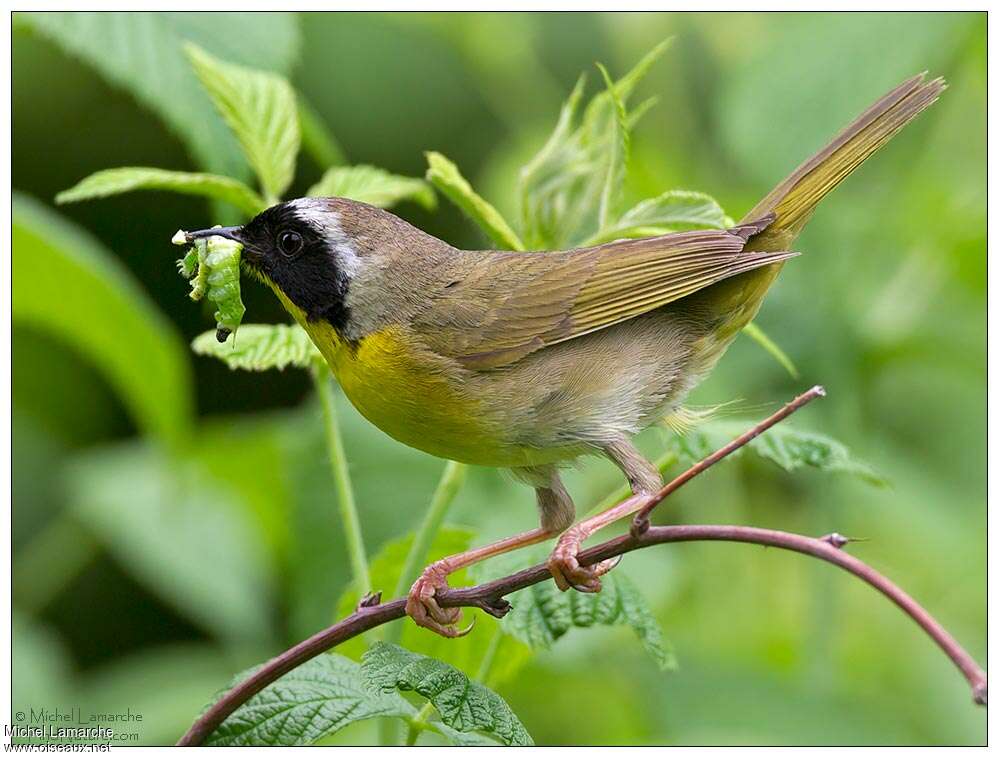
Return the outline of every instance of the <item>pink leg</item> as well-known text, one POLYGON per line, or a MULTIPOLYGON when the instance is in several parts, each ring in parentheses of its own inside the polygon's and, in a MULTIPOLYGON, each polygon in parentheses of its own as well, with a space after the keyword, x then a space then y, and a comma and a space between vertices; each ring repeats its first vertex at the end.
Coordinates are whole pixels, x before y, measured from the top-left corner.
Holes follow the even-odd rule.
POLYGON ((473 625, 463 629, 455 628, 461 617, 460 608, 440 608, 435 598, 436 590, 448 587, 447 577, 456 571, 491 557, 543 541, 557 533, 542 527, 518 534, 478 548, 444 558, 428 566, 410 589, 406 605, 407 614, 419 625, 447 637, 459 637, 468 633, 473 625))
POLYGON ((589 519, 580 522, 568 528, 560 537, 548 560, 548 567, 558 588, 564 591, 571 587, 584 592, 599 592, 601 588, 600 576, 606 573, 618 564, 620 557, 606 561, 587 567, 580 567, 577 557, 583 542, 596 532, 616 521, 638 512, 648 500, 648 495, 643 493, 633 496, 613 507, 589 519))
POLYGON ((626 475, 635 494, 626 500, 591 518, 569 527, 560 537, 548 561, 548 566, 559 589, 564 591, 571 587, 584 592, 599 592, 602 586, 599 577, 615 567, 621 558, 605 561, 590 567, 581 567, 577 559, 582 543, 593 534, 611 523, 640 511, 648 500, 650 494, 657 491, 662 485, 661 475, 654 465, 646 460, 628 439, 620 439, 606 446, 605 452, 626 475))

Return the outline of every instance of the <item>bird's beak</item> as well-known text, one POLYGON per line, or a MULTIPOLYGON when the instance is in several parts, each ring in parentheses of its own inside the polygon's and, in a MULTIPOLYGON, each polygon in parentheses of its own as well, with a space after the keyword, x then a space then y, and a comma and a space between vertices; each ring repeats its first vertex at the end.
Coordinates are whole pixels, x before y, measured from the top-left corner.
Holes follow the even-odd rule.
POLYGON ((233 226, 231 227, 219 227, 189 232, 185 234, 186 240, 189 243, 195 240, 215 236, 219 236, 233 240, 242 243, 243 241, 240 235, 243 227, 233 226))

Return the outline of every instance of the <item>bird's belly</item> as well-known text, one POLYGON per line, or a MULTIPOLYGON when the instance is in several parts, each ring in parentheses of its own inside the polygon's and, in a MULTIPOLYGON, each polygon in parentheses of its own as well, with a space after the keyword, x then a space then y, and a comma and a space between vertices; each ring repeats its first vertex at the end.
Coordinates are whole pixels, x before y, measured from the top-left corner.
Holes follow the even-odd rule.
POLYGON ((348 399, 365 418, 398 441, 436 456, 478 465, 512 467, 535 465, 576 457, 582 451, 565 446, 538 448, 517 443, 510 435, 510 423, 494 406, 468 390, 448 366, 438 362, 438 356, 417 352, 413 341, 399 329, 389 328, 370 334, 351 346, 318 331, 329 328, 311 323, 307 329, 323 353, 348 399))
POLYGON ((439 457, 480 465, 512 468, 564 462, 596 450, 659 421, 677 405, 718 356, 713 356, 703 365, 709 349, 702 324, 685 312, 666 308, 613 327, 546 348, 497 371, 466 372, 450 360, 419 347, 419 341, 401 327, 388 327, 352 343, 344 343, 329 324, 301 322, 325 357, 350 401, 367 419, 396 440, 439 457))

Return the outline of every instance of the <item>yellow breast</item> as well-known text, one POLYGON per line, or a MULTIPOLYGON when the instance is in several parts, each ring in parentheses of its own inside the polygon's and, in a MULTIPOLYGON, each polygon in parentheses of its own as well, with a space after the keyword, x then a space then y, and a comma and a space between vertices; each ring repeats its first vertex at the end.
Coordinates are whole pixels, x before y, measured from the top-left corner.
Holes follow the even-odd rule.
POLYGON ((441 457, 473 463, 491 463, 500 442, 483 421, 476 401, 470 398, 412 346, 399 328, 388 328, 366 336, 355 343, 348 343, 328 324, 321 322, 303 322, 303 326, 320 349, 344 392, 361 414, 383 431, 403 443, 441 457))
POLYGON ((469 391, 457 365, 419 346, 419 341, 399 326, 388 327, 353 342, 346 341, 328 322, 307 320, 304 313, 286 298, 277 288, 273 288, 282 302, 319 348, 347 397, 365 418, 398 441, 436 456, 477 465, 512 467, 533 465, 575 457, 580 451, 529 447, 514 442, 516 430, 510 428, 509 409, 488 401, 486 388, 479 386, 476 391, 469 391))

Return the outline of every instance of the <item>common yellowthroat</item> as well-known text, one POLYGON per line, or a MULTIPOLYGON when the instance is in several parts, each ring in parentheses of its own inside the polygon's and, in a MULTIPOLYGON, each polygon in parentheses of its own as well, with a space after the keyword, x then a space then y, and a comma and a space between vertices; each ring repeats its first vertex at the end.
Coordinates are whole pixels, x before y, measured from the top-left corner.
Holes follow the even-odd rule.
POLYGON ((737 226, 721 231, 693 231, 555 252, 463 251, 425 233, 385 211, 343 198, 297 199, 269 208, 243 226, 194 232, 191 237, 222 235, 243 243, 243 266, 269 286, 319 348, 349 399, 367 419, 398 440, 437 456, 474 464, 505 467, 536 489, 541 527, 431 565, 412 588, 406 608, 417 623, 449 636, 457 636, 458 609, 441 609, 433 597, 451 572, 484 558, 563 533, 548 563, 559 589, 600 590, 599 576, 612 566, 579 567, 576 557, 582 540, 601 527, 638 509, 643 495, 661 487, 660 474, 631 443, 631 437, 675 411, 687 393, 711 370, 733 339, 752 318, 791 252, 790 247, 822 197, 936 99, 946 84, 919 75, 886 94, 758 203, 737 226), (559 465, 591 452, 608 456, 626 475, 636 496, 604 513, 574 526, 575 508, 559 477, 559 465))

